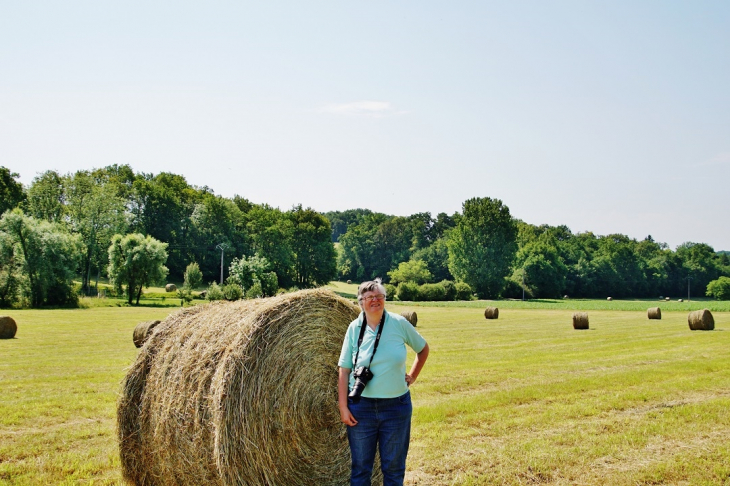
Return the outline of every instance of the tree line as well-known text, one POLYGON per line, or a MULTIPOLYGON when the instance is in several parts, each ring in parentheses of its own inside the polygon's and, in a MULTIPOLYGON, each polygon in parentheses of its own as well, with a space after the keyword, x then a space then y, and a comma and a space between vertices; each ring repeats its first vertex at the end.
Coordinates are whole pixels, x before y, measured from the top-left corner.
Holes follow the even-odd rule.
POLYGON ((33 306, 60 305, 74 300, 73 276, 81 280, 81 293, 94 293, 102 276, 120 282, 124 269, 143 256, 162 262, 164 269, 141 268, 133 275, 125 275, 139 299, 142 286, 166 278, 180 282, 193 262, 206 283, 220 280, 222 271, 229 287, 214 288, 213 293, 268 295, 280 288, 320 286, 336 278, 357 281, 380 277, 405 300, 416 298, 460 298, 474 294, 482 298, 528 298, 583 297, 639 297, 705 295, 709 283, 730 275, 728 252, 717 252, 704 243, 683 243, 675 251, 649 237, 639 241, 620 234, 600 236, 589 232, 574 234, 565 226, 536 226, 515 219, 499 199, 475 198, 464 201, 461 213, 418 213, 408 216, 394 216, 362 209, 321 213, 299 205, 285 211, 238 196, 228 198, 216 195, 212 189, 189 184, 183 176, 165 172, 157 174, 135 173, 129 165, 113 165, 64 175, 50 170, 36 176, 26 188, 17 181, 18 175, 0 166, 0 306, 24 304, 33 306))

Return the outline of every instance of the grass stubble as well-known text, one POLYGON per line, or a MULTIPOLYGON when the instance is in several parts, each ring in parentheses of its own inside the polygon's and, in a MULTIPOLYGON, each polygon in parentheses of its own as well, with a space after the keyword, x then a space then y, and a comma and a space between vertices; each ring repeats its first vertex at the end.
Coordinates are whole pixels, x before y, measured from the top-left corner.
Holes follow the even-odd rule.
MULTIPOLYGON (((686 312, 663 309, 662 321, 647 320, 646 308, 640 311, 590 311, 591 330, 573 331, 570 310, 503 308, 498 321, 486 321, 480 308, 419 306, 419 329, 431 346, 431 358, 413 389, 414 418, 406 484, 414 485, 561 484, 632 485, 640 484, 717 485, 730 483, 730 377, 729 314, 715 313, 716 329, 709 332, 689 331, 686 312)), ((81 310, 13 311, 18 327, 17 339, 0 342, 0 484, 122 484, 115 430, 115 409, 121 380, 137 354, 130 336, 137 322, 163 318, 175 308, 94 308, 81 310)))

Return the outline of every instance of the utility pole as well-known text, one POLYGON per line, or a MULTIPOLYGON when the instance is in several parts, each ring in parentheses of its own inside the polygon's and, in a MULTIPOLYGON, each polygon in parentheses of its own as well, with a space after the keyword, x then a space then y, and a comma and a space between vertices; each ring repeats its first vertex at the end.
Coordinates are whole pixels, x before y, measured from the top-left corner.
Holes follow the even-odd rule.
POLYGON ((220 278, 220 285, 223 285, 223 273, 224 255, 224 251, 230 246, 224 243, 223 243, 216 245, 216 249, 220 249, 221 251, 221 256, 220 273, 221 271, 220 278))
POLYGON ((687 278, 688 284, 688 299, 687 297, 688 303, 690 300, 690 282, 692 279, 692 278, 688 276, 687 278))

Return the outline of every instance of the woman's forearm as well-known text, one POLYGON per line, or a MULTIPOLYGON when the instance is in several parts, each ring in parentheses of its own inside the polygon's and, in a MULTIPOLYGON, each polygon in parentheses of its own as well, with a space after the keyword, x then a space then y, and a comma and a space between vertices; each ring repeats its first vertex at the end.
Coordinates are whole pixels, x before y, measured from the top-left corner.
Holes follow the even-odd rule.
POLYGON ((428 357, 429 353, 429 347, 427 343, 424 348, 417 354, 410 371, 408 375, 411 379, 409 385, 415 381, 420 373, 428 357))

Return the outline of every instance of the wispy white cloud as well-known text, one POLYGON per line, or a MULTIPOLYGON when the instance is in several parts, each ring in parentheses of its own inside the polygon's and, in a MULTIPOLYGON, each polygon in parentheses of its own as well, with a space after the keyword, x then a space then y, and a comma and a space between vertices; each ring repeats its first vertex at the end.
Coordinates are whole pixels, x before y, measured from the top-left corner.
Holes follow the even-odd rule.
POLYGON ((730 166, 730 152, 725 152, 717 154, 711 158, 695 165, 698 167, 726 166, 730 166))
POLYGON ((390 102, 380 101, 366 101, 368 100, 339 104, 333 104, 327 105, 319 110, 323 112, 342 115, 357 116, 380 117, 391 116, 405 114, 406 111, 397 110, 392 106, 390 102))

